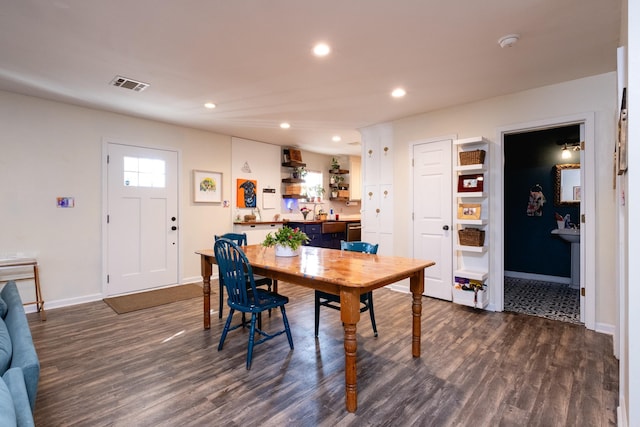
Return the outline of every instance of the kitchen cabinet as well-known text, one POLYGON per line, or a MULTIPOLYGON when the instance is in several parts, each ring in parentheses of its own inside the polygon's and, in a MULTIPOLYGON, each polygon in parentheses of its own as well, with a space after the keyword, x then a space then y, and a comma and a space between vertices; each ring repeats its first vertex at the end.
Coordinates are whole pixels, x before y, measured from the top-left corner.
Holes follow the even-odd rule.
MULTIPOLYGON (((306 245, 315 247, 319 247, 335 249, 340 249, 340 240, 346 240, 346 226, 344 231, 322 233, 322 223, 318 222, 316 223, 290 222, 286 225, 293 228, 298 227, 307 234, 310 240, 306 245)), ((331 223, 336 224, 336 222, 332 222, 331 223)))
POLYGON ((391 125, 383 124, 362 129, 363 154, 361 159, 363 168, 362 172, 363 176, 362 213, 362 240, 374 244, 379 244, 378 254, 385 255, 393 255, 394 202, 393 133, 391 125))
POLYGON ((488 247, 490 207, 489 200, 490 188, 489 173, 489 159, 490 141, 482 137, 453 140, 456 148, 456 163, 454 167, 454 174, 455 198, 457 205, 454 214, 454 227, 456 243, 455 247, 454 265, 453 302, 478 308, 483 308, 488 305, 489 293, 489 278, 490 254, 488 247), (476 293, 471 290, 461 290, 460 286, 469 287, 475 283, 477 287, 482 283, 482 289, 476 293), (461 157, 472 160, 462 161, 461 157))

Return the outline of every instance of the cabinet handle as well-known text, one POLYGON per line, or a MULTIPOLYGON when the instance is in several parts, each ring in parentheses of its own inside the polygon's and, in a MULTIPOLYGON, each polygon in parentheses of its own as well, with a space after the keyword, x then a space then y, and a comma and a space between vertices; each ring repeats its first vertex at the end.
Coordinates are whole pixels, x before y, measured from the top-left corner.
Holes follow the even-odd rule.
POLYGON ((369 157, 371 157, 373 152, 373 150, 371 149, 369 149, 368 152, 369 157))
POLYGON ((376 210, 376 214, 377 216, 380 212, 380 210, 378 207, 376 210))
POLYGON ((386 155, 389 149, 389 148, 385 146, 384 149, 384 154, 386 155))
POLYGON ((447 231, 448 229, 449 231, 449 226, 448 225, 444 225, 443 228, 443 230, 447 231))
POLYGON ((386 198, 388 194, 388 192, 386 189, 384 192, 384 197, 386 198))
POLYGON ((371 192, 368 193, 369 199, 370 201, 373 195, 373 193, 371 192))

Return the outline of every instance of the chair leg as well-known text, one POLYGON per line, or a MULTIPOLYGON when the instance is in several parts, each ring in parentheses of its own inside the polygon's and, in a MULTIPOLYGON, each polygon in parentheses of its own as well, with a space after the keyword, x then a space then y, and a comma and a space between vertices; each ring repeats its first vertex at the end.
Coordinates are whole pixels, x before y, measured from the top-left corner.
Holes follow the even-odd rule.
POLYGON ((286 333, 291 350, 292 349, 294 349, 293 341, 287 316, 286 315, 285 309, 284 305, 282 306, 281 307, 281 312, 283 319, 284 324, 286 333))
POLYGON ((375 337, 378 337, 378 334, 375 319, 373 303, 373 299, 372 292, 368 292, 368 310, 369 308, 370 317, 375 337))
POLYGON ((224 285, 223 285, 221 280, 219 278, 219 312, 218 317, 221 318, 222 318, 223 303, 223 291, 224 285))
POLYGON ((225 339, 229 330, 232 319, 234 313, 234 309, 230 309, 230 312, 224 326, 220 340, 218 347, 218 351, 222 350, 225 339))
POLYGON ((252 313, 250 330, 249 335, 248 347, 246 365, 246 370, 250 370, 251 366, 253 349, 254 345, 255 338, 256 318, 257 317, 256 313, 252 313))
POLYGON ((318 295, 316 293, 315 298, 315 313, 314 311, 315 317, 315 337, 318 337, 319 327, 320 304, 320 300, 318 295))

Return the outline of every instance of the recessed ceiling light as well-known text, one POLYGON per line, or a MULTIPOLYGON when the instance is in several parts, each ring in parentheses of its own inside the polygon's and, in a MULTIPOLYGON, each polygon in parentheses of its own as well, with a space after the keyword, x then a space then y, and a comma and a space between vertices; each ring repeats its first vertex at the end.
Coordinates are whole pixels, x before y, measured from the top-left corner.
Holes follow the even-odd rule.
POLYGON ((216 104, 211 102, 208 102, 204 104, 204 107, 208 109, 212 109, 216 108, 216 104))
POLYGON ((335 135, 332 137, 332 141, 337 142, 341 141, 341 137, 339 135, 335 135))
POLYGON ((329 54, 331 50, 330 46, 325 43, 319 43, 314 46, 313 51, 314 55, 321 57, 325 56, 329 54))
POLYGON ((391 95, 396 98, 400 98, 405 96, 406 95, 406 91, 402 88, 397 88, 392 91, 391 95))
POLYGON ((280 124, 280 126, 282 129, 286 129, 290 128, 290 124, 286 122, 284 122, 280 124))

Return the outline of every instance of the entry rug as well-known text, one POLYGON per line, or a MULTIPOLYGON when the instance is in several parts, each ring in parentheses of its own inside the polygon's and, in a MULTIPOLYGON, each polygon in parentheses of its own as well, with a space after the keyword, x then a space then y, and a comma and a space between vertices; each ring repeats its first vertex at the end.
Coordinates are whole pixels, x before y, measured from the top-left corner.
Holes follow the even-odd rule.
POLYGON ((102 299, 103 301, 113 309, 118 314, 122 314, 158 306, 174 302, 203 296, 203 290, 202 286, 195 284, 188 284, 171 287, 138 293, 102 299))
POLYGON ((508 311, 579 324, 580 320, 580 301, 579 290, 570 288, 568 284, 563 284, 516 278, 504 277, 504 311, 508 311))

